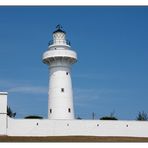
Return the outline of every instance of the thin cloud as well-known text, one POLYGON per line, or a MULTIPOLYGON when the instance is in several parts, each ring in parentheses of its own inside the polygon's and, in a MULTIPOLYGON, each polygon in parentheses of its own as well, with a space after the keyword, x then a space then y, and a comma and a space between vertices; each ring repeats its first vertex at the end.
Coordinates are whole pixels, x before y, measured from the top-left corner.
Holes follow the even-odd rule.
POLYGON ((86 100, 93 99, 94 100, 98 98, 98 90, 94 89, 89 89, 77 88, 79 89, 74 89, 74 96, 76 99, 77 100, 84 100, 82 99, 86 100))
POLYGON ((89 104, 95 104, 96 101, 97 103, 100 98, 100 95, 98 90, 96 89, 90 89, 76 88, 78 89, 74 89, 74 98, 75 106, 83 107, 94 106, 89 104))
POLYGON ((4 80, 0 80, 0 87, 10 87, 14 86, 14 82, 13 82, 10 80, 6 80, 2 79, 4 80))
POLYGON ((11 88, 7 91, 10 92, 14 92, 12 93, 16 92, 14 93, 20 93, 35 94, 47 94, 48 90, 48 88, 43 86, 21 86, 17 87, 11 88))
POLYGON ((126 90, 114 89, 107 89, 109 88, 103 89, 86 89, 81 88, 77 89, 74 89, 74 99, 77 106, 89 106, 90 104, 94 104, 94 106, 97 102, 98 104, 98 101, 106 100, 110 99, 109 100, 120 98, 121 100, 122 98, 121 96, 125 93, 130 93, 126 90))
POLYGON ((89 73, 85 74, 80 74, 72 76, 75 78, 84 79, 104 79, 106 77, 102 74, 90 74, 92 73, 88 74, 89 73))
POLYGON ((17 81, 11 80, 0 80, 0 86, 1 90, 3 90, 14 93, 18 93, 33 94, 47 94, 48 92, 48 87, 42 86, 31 85, 27 83, 29 82, 25 81, 20 81, 22 82, 15 80, 17 81), (25 85, 22 85, 23 84, 25 85))

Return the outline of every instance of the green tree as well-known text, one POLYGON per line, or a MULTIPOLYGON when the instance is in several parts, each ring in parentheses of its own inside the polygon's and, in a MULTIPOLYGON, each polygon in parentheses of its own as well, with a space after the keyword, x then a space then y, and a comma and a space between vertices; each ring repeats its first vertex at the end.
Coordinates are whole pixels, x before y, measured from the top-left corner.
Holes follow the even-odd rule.
POLYGON ((109 116, 105 116, 100 118, 100 120, 119 120, 114 116, 115 112, 114 110, 113 112, 111 112, 109 116))
POLYGON ((16 116, 16 112, 13 112, 11 108, 9 107, 11 106, 7 106, 7 115, 12 118, 14 118, 16 116))
POLYGON ((147 112, 146 114, 143 110, 142 112, 139 112, 137 117, 136 120, 141 121, 147 121, 148 119, 148 117, 147 112))
POLYGON ((77 117, 75 118, 79 120, 83 119, 79 116, 77 117))

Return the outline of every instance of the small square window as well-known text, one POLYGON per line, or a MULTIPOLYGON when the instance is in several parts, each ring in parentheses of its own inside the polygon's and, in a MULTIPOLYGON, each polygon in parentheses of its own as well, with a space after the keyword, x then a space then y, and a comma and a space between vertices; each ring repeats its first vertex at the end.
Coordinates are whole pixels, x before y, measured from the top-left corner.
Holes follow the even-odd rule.
POLYGON ((69 114, 71 111, 71 109, 69 107, 68 110, 69 114))
POLYGON ((50 109, 50 113, 52 113, 52 109, 50 109))
POLYGON ((61 88, 61 92, 64 92, 64 88, 61 88))

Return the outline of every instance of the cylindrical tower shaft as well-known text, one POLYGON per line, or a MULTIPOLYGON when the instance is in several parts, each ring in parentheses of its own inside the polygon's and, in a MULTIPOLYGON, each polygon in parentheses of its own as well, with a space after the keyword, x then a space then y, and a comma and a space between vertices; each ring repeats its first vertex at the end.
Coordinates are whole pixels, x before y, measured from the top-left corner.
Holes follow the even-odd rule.
POLYGON ((49 102, 48 106, 49 110, 48 117, 50 119, 74 119, 73 99, 72 85, 71 81, 70 66, 70 65, 66 63, 61 63, 64 65, 62 66, 58 65, 50 67, 49 84, 49 102))
POLYGON ((67 34, 60 28, 59 28, 54 32, 53 33, 53 41, 49 43, 48 51, 46 51, 43 55, 43 61, 44 63, 49 65, 49 72, 50 70, 49 77, 49 82, 48 101, 48 118, 51 119, 74 119, 74 115, 73 98, 73 94, 71 77, 71 73, 70 68, 71 70, 71 65, 76 62, 77 58, 76 53, 70 49, 72 48, 65 38, 65 34, 67 34))

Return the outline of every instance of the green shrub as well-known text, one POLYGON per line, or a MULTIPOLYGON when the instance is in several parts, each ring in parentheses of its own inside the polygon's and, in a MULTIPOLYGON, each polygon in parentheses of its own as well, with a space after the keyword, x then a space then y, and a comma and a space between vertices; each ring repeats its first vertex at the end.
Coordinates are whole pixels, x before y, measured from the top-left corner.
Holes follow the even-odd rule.
POLYGON ((23 118, 27 119, 43 119, 43 117, 34 115, 30 115, 23 118))
POLYGON ((115 117, 107 116, 103 117, 101 117, 100 120, 119 120, 115 117))

